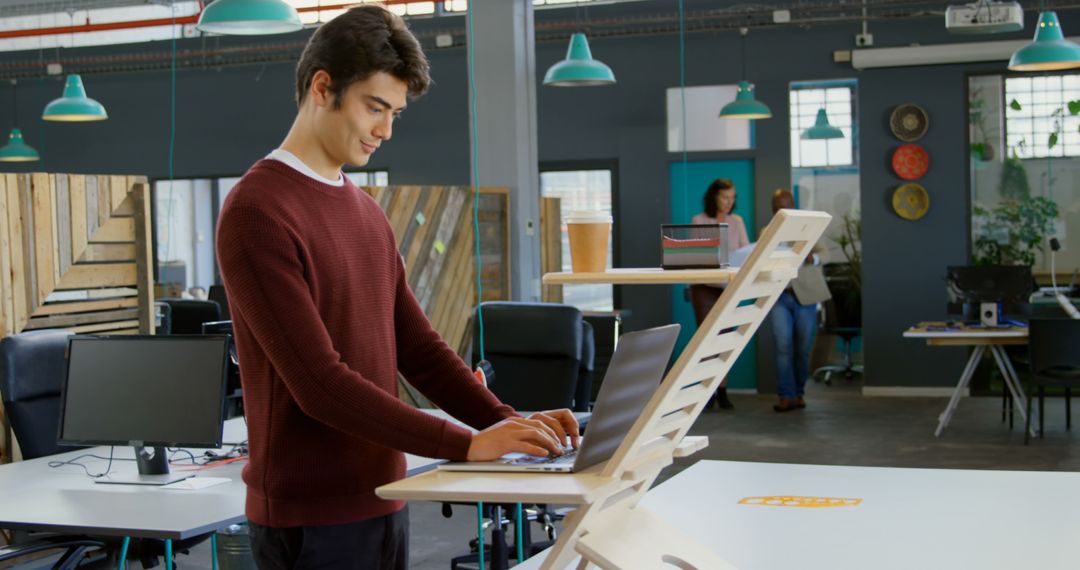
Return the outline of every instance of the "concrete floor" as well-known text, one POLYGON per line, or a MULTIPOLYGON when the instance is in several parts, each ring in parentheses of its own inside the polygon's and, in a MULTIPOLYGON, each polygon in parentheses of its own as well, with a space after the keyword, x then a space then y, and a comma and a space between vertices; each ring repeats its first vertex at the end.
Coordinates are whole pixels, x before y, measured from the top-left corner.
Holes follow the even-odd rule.
MULTIPOLYGON (((710 446, 693 457, 678 461, 661 475, 663 480, 701 459, 791 463, 931 468, 1080 471, 1080 446, 1076 445, 1079 436, 1065 429, 1064 404, 1060 398, 1047 400, 1046 437, 1025 447, 1020 420, 1012 431, 1001 420, 1001 398, 984 397, 963 399, 950 425, 939 439, 933 436, 938 416, 948 401, 942 398, 861 397, 859 384, 839 380, 832 386, 813 384, 808 387, 807 409, 780 414, 772 411, 773 396, 733 395, 734 411, 706 410, 697 422, 691 433, 710 436, 710 446)), ((442 518, 440 504, 414 503, 410 505, 411 523, 411 568, 422 570, 449 569, 449 557, 466 552, 468 539, 475 536, 475 510, 454 506, 452 518, 442 518)), ((189 556, 177 557, 179 569, 210 569, 208 548, 202 545, 189 556)), ((533 526, 535 535, 539 535, 539 526, 533 526)))

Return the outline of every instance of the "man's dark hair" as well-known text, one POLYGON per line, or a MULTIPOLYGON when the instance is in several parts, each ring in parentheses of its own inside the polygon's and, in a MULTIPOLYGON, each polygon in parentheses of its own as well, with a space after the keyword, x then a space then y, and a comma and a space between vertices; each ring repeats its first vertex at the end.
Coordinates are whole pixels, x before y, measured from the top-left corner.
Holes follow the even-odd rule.
POLYGON ((296 71, 297 90, 296 99, 298 107, 303 103, 316 71, 325 70, 332 79, 328 89, 334 97, 334 109, 340 108, 342 95, 349 86, 358 81, 363 81, 378 72, 385 72, 406 83, 409 97, 413 99, 424 94, 430 86, 429 63, 419 43, 400 16, 377 4, 369 4, 352 8, 319 27, 309 40, 299 60, 296 71))
MULTIPOLYGON (((718 178, 711 183, 706 192, 703 199, 704 210, 707 216, 713 218, 718 218, 718 213, 717 198, 720 191, 731 189, 735 186, 730 179, 718 178)), ((734 200, 732 206, 733 212, 736 204, 734 200)))

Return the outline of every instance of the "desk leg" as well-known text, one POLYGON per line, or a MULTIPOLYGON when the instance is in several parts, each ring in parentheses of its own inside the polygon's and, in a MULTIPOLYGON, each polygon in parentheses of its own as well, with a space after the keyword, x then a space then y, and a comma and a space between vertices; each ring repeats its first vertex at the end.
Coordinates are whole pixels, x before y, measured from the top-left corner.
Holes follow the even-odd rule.
MULTIPOLYGON (((1003 376, 1006 385, 1012 394, 1014 405, 1020 416, 1022 421, 1026 422, 1026 397, 1018 376, 1002 346, 998 345, 990 345, 991 351, 1003 376)), ((1033 419, 1037 417, 1037 411, 1033 411, 1033 419)), ((1032 427, 1032 435, 1034 435, 1034 427, 1032 427)))
POLYGON ((165 570, 173 570, 173 544, 171 539, 165 539, 165 570))
POLYGON ((985 351, 985 345, 977 345, 968 361, 955 390, 946 408, 939 417, 939 423, 934 436, 938 437, 943 430, 948 424, 957 406, 964 389, 967 387, 974 372, 985 351))
POLYGON ((212 570, 218 570, 218 551, 217 547, 218 541, 218 536, 215 530, 215 532, 211 534, 211 560, 212 570))
POLYGON ((126 570, 126 560, 129 547, 130 543, 130 537, 126 536, 123 539, 119 556, 118 565, 118 570, 126 570))

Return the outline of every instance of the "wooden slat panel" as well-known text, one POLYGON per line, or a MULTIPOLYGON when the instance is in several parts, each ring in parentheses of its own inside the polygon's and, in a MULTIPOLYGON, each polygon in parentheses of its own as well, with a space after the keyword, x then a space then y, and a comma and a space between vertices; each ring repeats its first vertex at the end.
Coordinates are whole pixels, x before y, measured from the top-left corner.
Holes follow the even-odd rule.
POLYGON ((24 233, 22 225, 22 210, 20 198, 19 183, 15 174, 9 174, 5 176, 6 182, 8 229, 11 273, 7 274, 11 284, 12 308, 12 320, 11 329, 13 333, 18 333, 28 316, 26 276, 31 272, 25 271, 26 259, 24 255, 24 233))
POLYGON ((111 215, 115 215, 115 210, 118 209, 124 200, 128 195, 129 188, 126 176, 110 176, 109 179, 111 201, 109 210, 111 215))
POLYGON ((9 335, 14 333, 13 301, 11 283, 13 277, 11 263, 10 243, 8 213, 10 209, 8 205, 7 189, 7 180, 10 175, 0 175, 0 335, 9 335))
POLYGON ((90 241, 92 243, 125 242, 130 243, 135 241, 135 218, 110 218, 101 226, 96 231, 90 241))
POLYGON ((97 264, 75 265, 60 281, 58 288, 63 289, 81 289, 103 287, 112 287, 133 286, 137 285, 137 271, 135 263, 117 263, 115 264, 97 264))
POLYGON ((138 320, 127 320, 108 323, 96 324, 73 327, 69 329, 73 332, 82 334, 89 333, 102 333, 115 330, 129 330, 138 326, 138 320))
POLYGON ((115 217, 126 217, 135 215, 135 203, 133 197, 129 194, 127 198, 124 199, 118 207, 113 210, 112 215, 115 217))
MULTIPOLYGON (((540 225, 541 251, 541 275, 562 271, 561 211, 561 198, 541 198, 540 225)), ((563 303, 563 285, 542 285, 542 302, 563 303)))
POLYGON ((119 320, 129 320, 138 318, 138 307, 108 311, 102 311, 74 314, 62 314, 31 319, 25 329, 26 330, 53 328, 67 328, 89 324, 112 322, 119 320))
POLYGON ((71 236, 71 217, 69 183, 69 177, 65 174, 59 174, 54 177, 55 182, 56 200, 55 210, 56 214, 56 227, 58 259, 56 278, 66 272, 73 262, 71 236))
POLYGON ((77 261, 81 262, 109 262, 136 261, 137 257, 137 245, 134 243, 95 243, 89 245, 85 250, 82 257, 77 261))
POLYGON ((71 222, 71 243, 72 261, 79 260, 88 243, 86 203, 86 177, 79 175, 69 175, 70 216, 71 222))
POLYGON ((111 200, 110 177, 98 175, 97 177, 97 193, 98 203, 97 207, 98 219, 98 227, 105 225, 110 218, 112 207, 111 200))
POLYGON ((26 271, 23 272, 26 283, 26 304, 29 314, 38 304, 37 292, 39 275, 37 270, 35 230, 34 201, 32 190, 32 175, 25 174, 18 177, 19 185, 20 210, 22 215, 23 253, 26 271))
POLYGON ((99 311, 105 311, 138 306, 138 299, 134 297, 127 298, 111 299, 95 301, 81 301, 58 303, 52 303, 40 306, 34 311, 34 317, 62 314, 72 314, 84 312, 99 311))
POLYGON ((98 195, 98 177, 90 175, 84 177, 85 196, 86 226, 86 236, 87 242, 101 224, 98 213, 98 206, 99 202, 98 195))
POLYGON ((139 320, 139 328, 142 334, 155 334, 155 318, 153 276, 153 268, 151 208, 151 194, 149 184, 145 182, 140 182, 132 187, 132 197, 135 202, 135 236, 137 245, 136 256, 136 267, 138 284, 139 320))
POLYGON ((35 270, 38 276, 37 291, 37 299, 33 306, 37 307, 51 293, 56 282, 56 254, 55 241, 53 237, 53 188, 48 174, 35 173, 31 175, 31 190, 33 198, 33 255, 35 255, 35 270))

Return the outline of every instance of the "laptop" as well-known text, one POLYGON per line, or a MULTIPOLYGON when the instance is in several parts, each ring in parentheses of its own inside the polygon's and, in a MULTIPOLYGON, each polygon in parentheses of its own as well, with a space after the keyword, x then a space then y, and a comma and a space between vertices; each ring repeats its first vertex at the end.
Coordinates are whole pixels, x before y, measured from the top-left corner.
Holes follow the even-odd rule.
POLYGON ((438 469, 452 471, 572 473, 580 471, 610 459, 643 411, 660 384, 679 332, 681 325, 673 324, 624 334, 619 339, 602 384, 588 425, 587 436, 582 438, 576 451, 570 450, 560 457, 541 457, 518 453, 508 454, 494 461, 478 462, 452 462, 440 464, 438 469))

